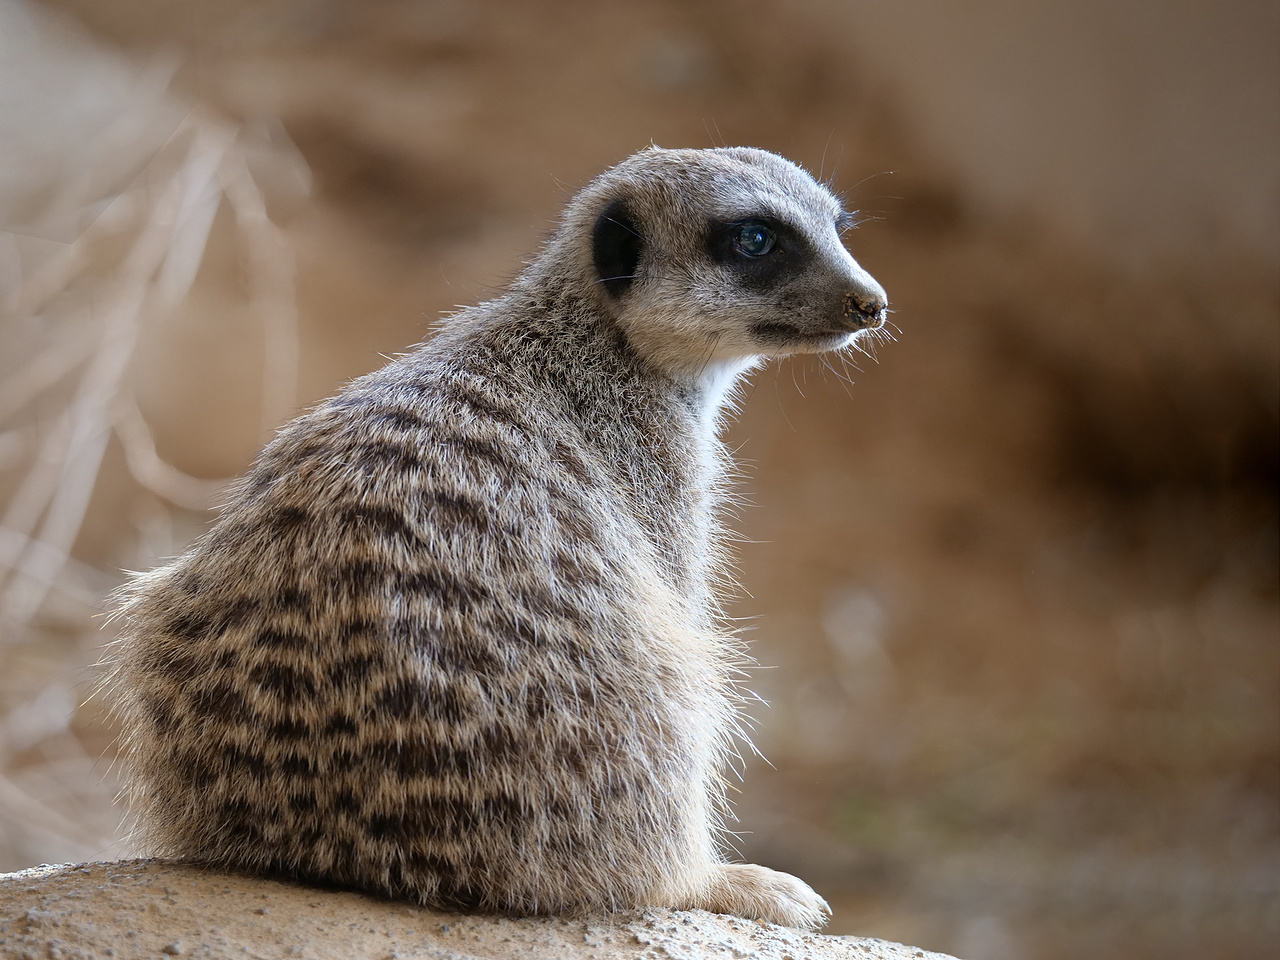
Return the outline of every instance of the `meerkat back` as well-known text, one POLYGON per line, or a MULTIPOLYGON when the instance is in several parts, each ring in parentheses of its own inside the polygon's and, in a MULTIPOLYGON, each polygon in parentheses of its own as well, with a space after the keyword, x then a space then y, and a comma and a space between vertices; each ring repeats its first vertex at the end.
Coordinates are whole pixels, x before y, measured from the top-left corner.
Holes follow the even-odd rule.
POLYGON ((820 925, 827 905, 801 880, 756 865, 727 863, 720 849, 725 757, 738 733, 735 683, 745 659, 720 622, 715 589, 724 561, 719 524, 728 459, 715 434, 723 404, 737 376, 769 356, 843 348, 884 321, 885 293, 847 254, 838 235, 850 218, 827 190, 790 162, 760 150, 649 150, 606 172, 574 198, 548 244, 503 297, 452 316, 438 336, 284 427, 241 483, 214 527, 176 562, 135 579, 119 596, 121 629, 108 679, 121 720, 126 779, 141 838, 153 852, 230 868, 344 885, 432 905, 518 913, 584 912, 645 906, 698 907, 797 926, 820 925))

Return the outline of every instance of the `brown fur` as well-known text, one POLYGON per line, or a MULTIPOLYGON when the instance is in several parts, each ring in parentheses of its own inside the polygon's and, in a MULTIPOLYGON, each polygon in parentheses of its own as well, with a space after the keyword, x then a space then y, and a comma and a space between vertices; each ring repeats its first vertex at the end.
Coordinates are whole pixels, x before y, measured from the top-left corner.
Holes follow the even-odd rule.
POLYGON ((110 678, 122 720, 130 796, 145 838, 156 852, 239 869, 334 882, 435 904, 530 914, 657 905, 704 908, 806 927, 821 923, 826 904, 798 879, 757 866, 725 863, 717 845, 725 801, 721 775, 738 730, 735 682, 745 658, 720 621, 714 586, 724 567, 719 523, 728 459, 714 433, 726 390, 761 355, 842 347, 884 317, 884 294, 839 245, 837 200, 794 165, 754 150, 664 151, 653 148, 606 172, 573 201, 549 244, 504 297, 461 312, 429 343, 360 380, 282 430, 246 477, 214 528, 174 563, 137 578, 121 595, 122 630, 110 678), (761 215, 790 229, 769 260, 715 247, 718 225, 761 215), (633 276, 603 277, 601 264, 637 253, 633 276), (605 209, 626 211, 625 232, 600 219, 605 209))

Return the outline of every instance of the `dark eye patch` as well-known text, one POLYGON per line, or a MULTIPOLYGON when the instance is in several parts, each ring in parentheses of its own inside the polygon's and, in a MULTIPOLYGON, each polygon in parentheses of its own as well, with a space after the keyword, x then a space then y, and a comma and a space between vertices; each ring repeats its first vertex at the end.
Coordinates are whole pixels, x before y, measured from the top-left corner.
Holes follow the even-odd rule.
POLYGON ((756 289, 765 289, 775 286, 805 269, 813 258, 812 248, 800 232, 774 218, 765 216, 714 222, 709 225, 707 236, 707 251, 712 260, 733 270, 745 286, 756 289))

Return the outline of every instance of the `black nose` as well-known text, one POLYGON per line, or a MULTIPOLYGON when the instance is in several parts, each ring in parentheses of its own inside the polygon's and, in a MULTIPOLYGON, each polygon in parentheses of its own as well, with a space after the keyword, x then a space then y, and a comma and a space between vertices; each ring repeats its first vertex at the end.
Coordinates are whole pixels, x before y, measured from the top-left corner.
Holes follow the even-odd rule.
POLYGON ((843 310, 845 318, 851 322, 856 329, 873 329, 882 325, 886 319, 887 303, 881 296, 854 291, 846 294, 843 300, 843 310))

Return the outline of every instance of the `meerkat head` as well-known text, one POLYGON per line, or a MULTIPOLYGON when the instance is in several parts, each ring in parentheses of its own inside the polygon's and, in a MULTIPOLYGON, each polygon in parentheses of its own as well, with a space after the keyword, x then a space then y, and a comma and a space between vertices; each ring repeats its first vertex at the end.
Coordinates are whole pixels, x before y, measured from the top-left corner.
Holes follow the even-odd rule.
POLYGON ((572 232, 591 245, 574 260, 587 264, 595 294, 638 352, 673 373, 695 373, 730 361, 839 349, 883 324, 888 306, 885 291, 846 251, 840 236, 854 221, 835 196, 799 167, 776 155, 756 149, 664 150, 654 147, 629 158, 594 181, 575 202, 569 215, 579 223, 572 232))

